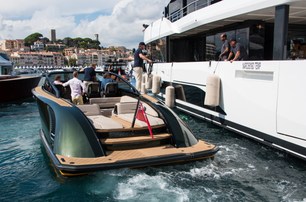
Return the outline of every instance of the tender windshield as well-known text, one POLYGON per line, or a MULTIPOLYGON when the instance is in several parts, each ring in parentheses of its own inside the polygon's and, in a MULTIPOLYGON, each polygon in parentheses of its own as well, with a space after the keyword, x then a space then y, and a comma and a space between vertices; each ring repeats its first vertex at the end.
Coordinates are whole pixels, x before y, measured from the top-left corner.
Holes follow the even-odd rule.
MULTIPOLYGON (((131 84, 128 77, 125 75, 123 75, 119 76, 119 75, 112 72, 102 72, 96 71, 96 77, 97 81, 95 82, 99 82, 100 86, 101 86, 101 90, 103 90, 103 85, 106 81, 109 82, 113 82, 118 83, 118 87, 122 92, 131 93, 135 94, 137 91, 131 84)), ((53 72, 48 75, 48 81, 49 79, 50 83, 53 83, 55 79, 55 77, 59 76, 60 77, 60 81, 64 83, 73 78, 73 72, 53 72)), ((84 78, 84 72, 79 72, 78 79, 82 80, 83 82, 84 78)))

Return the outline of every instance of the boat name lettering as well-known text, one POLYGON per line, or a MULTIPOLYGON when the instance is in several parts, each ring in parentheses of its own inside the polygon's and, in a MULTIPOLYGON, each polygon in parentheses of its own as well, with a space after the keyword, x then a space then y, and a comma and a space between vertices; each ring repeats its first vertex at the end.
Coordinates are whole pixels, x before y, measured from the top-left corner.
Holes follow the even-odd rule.
POLYGON ((261 66, 261 62, 245 62, 243 63, 242 64, 242 69, 253 70, 259 70, 261 66))

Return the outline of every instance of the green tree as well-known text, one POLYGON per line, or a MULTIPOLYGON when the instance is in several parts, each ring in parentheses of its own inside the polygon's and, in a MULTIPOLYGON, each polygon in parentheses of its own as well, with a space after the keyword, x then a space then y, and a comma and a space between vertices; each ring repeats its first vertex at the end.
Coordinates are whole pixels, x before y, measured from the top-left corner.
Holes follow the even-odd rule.
POLYGON ((34 33, 30 35, 25 38, 24 41, 25 46, 29 46, 34 44, 34 42, 38 40, 42 37, 44 36, 40 33, 34 33))

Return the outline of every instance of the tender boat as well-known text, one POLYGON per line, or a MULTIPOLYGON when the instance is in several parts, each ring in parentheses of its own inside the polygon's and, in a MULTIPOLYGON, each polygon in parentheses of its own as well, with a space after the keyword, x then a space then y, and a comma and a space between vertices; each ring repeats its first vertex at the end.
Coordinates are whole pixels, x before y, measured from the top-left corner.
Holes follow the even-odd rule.
POLYGON ((37 75, 38 76, 15 76, 11 75, 13 67, 12 63, 9 61, 5 54, 1 53, 0 54, 0 90, 1 94, 0 99, 0 103, 4 103, 23 100, 32 96, 31 90, 38 85, 39 82, 41 77, 37 75))
MULTIPOLYGON (((105 90, 101 91, 99 83, 93 83, 89 85, 84 105, 75 105, 71 103, 70 88, 52 84, 55 76, 59 74, 64 82, 72 78, 72 72, 55 72, 47 75, 41 85, 32 90, 37 102, 42 124, 40 135, 42 142, 56 170, 64 176, 77 175, 99 170, 119 168, 133 168, 186 162, 215 157, 218 147, 196 138, 185 123, 169 108, 162 102, 150 96, 140 94, 132 85, 117 74, 111 73, 114 82, 106 83, 105 90), (148 128, 152 128, 153 139, 150 135, 148 128), (147 117, 147 122, 141 119, 147 117), (139 112, 143 117, 139 118, 139 112)), ((99 78, 106 72, 96 72, 99 78)), ((79 72, 79 79, 83 79, 83 72, 79 72)))
MULTIPOLYGON (((153 66, 153 74, 160 76, 163 83, 162 93, 169 84, 174 86, 181 85, 184 89, 185 97, 176 97, 176 107, 196 117, 204 119, 265 144, 290 153, 306 160, 306 124, 305 120, 306 108, 306 96, 305 92, 306 76, 306 0, 244 0, 240 2, 229 0, 196 0, 192 1, 180 0, 171 0, 164 11, 165 16, 149 24, 144 32, 144 41, 148 46, 153 59, 158 61, 153 66), (247 49, 248 61, 218 61, 222 44, 219 36, 226 32, 228 40, 234 38, 247 49), (209 98, 208 87, 213 85, 218 86, 214 91, 218 100, 212 106, 204 102, 209 98), (220 77, 220 82, 214 84, 207 81, 211 76, 220 77)), ((163 93, 158 95, 164 97, 163 93)))

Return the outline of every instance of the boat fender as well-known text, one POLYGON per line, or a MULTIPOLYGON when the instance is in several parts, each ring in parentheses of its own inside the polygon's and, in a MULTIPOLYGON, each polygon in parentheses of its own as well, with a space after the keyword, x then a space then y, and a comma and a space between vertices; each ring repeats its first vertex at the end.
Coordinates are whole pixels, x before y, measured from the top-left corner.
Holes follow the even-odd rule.
POLYGON ((142 83, 141 86, 141 92, 142 94, 146 94, 146 87, 145 89, 146 84, 144 83, 142 83))
POLYGON ((152 93, 155 94, 159 94, 160 92, 161 77, 157 75, 155 75, 153 76, 152 87, 152 93))
POLYGON ((146 89, 151 89, 152 87, 152 79, 153 75, 151 74, 147 75, 146 76, 146 87, 145 85, 146 89))
POLYGON ((206 105, 214 107, 218 106, 220 101, 220 83, 221 81, 219 76, 214 74, 213 75, 209 75, 207 78, 206 87, 206 93, 205 98, 204 105, 206 105))
POLYGON ((179 99, 183 101, 186 101, 186 97, 184 91, 184 89, 182 85, 176 85, 175 88, 175 95, 176 99, 179 99))
POLYGON ((173 108, 175 105, 175 88, 172 86, 167 86, 165 90, 166 95, 165 99, 165 103, 168 107, 173 108))

